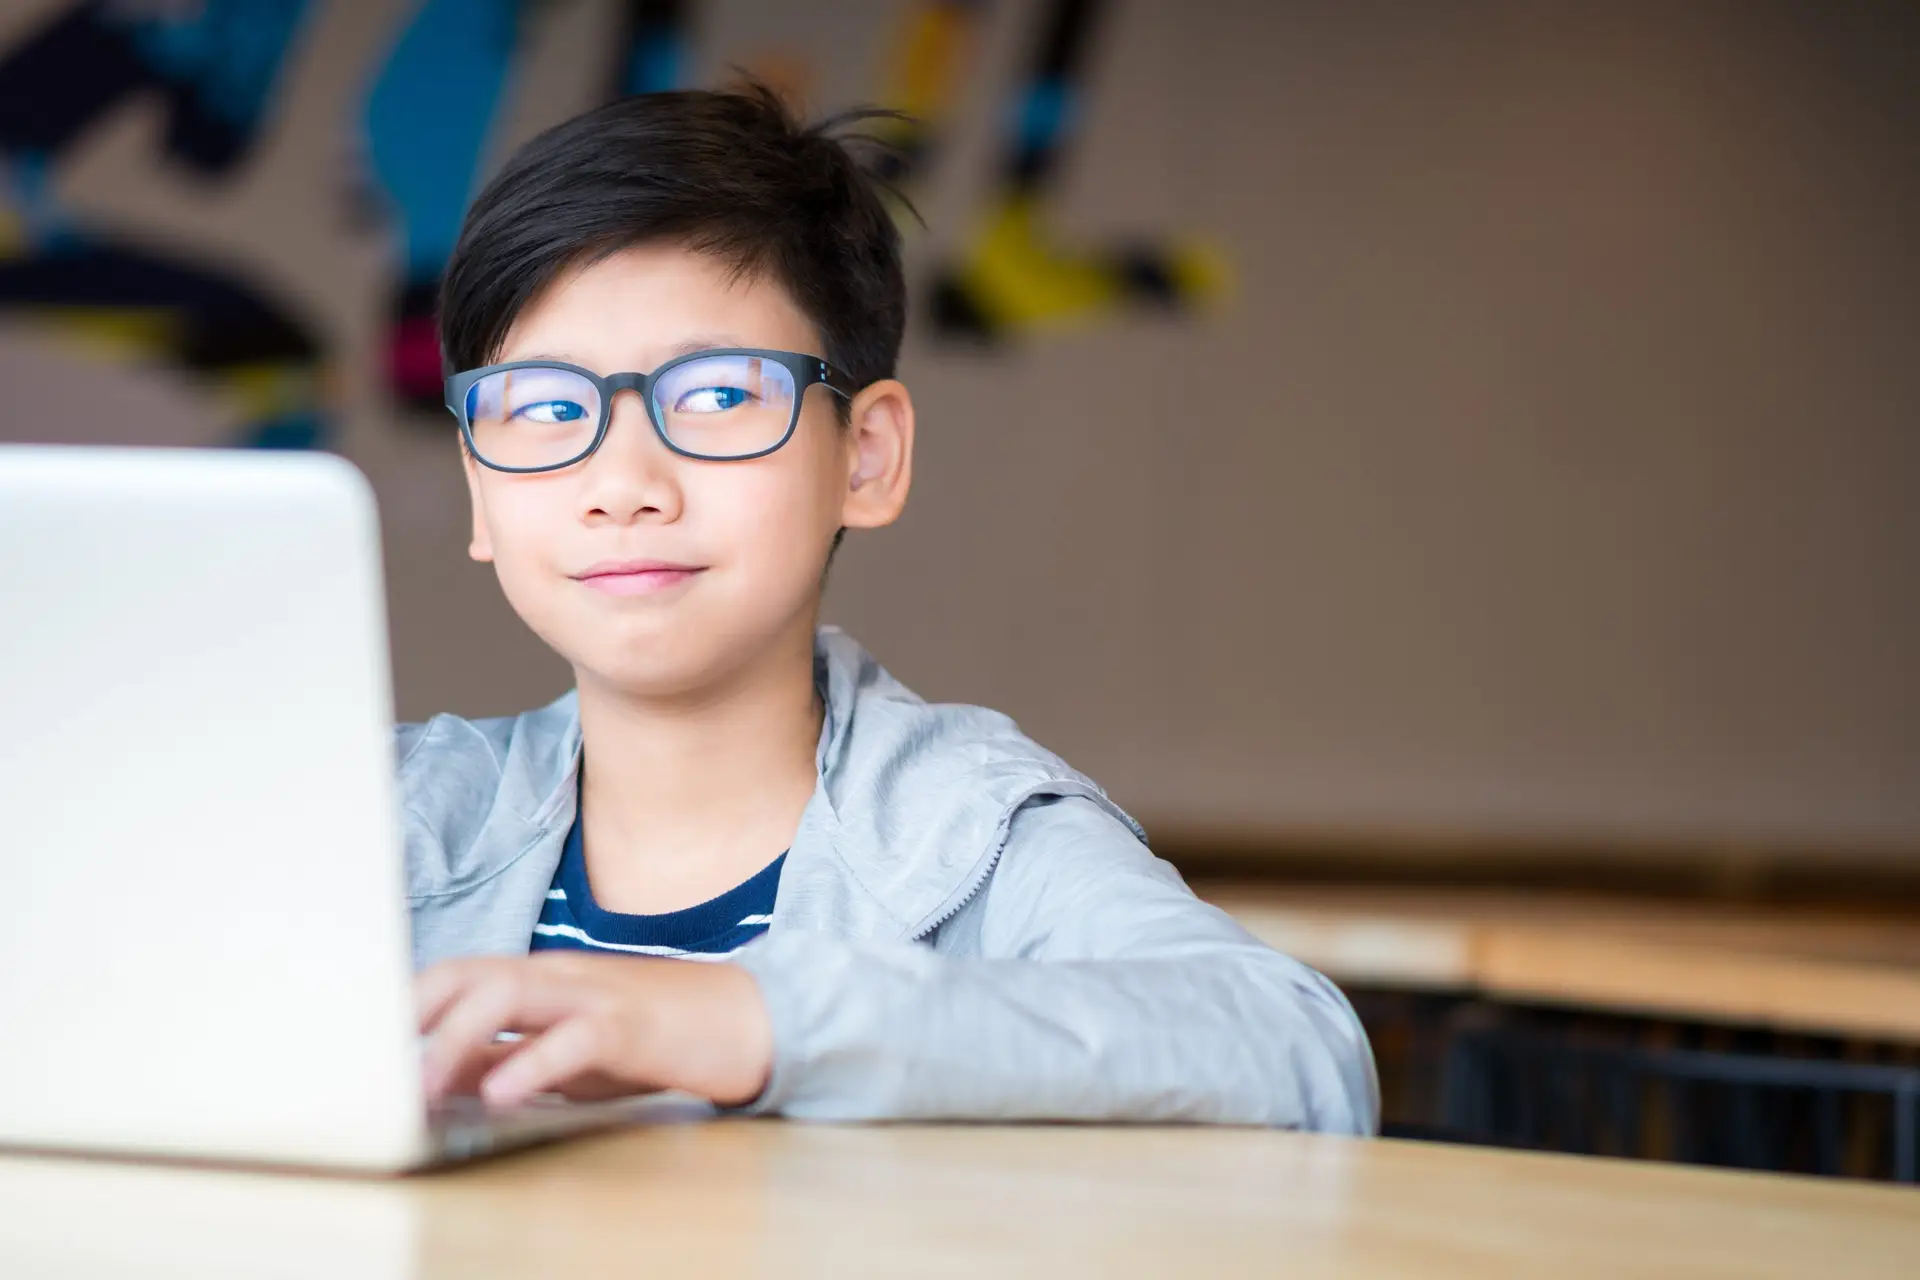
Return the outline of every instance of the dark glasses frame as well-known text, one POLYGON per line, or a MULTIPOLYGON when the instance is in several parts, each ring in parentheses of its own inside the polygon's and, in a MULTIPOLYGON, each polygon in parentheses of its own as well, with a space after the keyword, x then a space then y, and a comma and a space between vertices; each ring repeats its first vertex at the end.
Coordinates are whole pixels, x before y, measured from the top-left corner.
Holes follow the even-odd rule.
POLYGON ((807 388, 818 382, 848 401, 858 390, 848 375, 818 356, 781 350, 749 348, 713 348, 690 352, 665 362, 650 373, 622 372, 603 376, 579 366, 556 360, 510 361, 453 374, 444 383, 446 407, 456 416, 468 453, 482 465, 499 472, 522 474, 556 471, 580 463, 600 448, 608 431, 614 398, 620 391, 631 390, 638 394, 659 440, 676 455, 702 461, 744 461, 766 456, 785 446, 795 431, 807 388), (779 440, 767 447, 747 454, 708 455, 685 449, 669 438, 652 395, 655 385, 673 369, 698 360, 728 356, 761 358, 784 367, 794 379, 794 396, 789 421, 779 440), (580 453, 562 462, 532 467, 510 467, 491 462, 476 448, 467 407, 468 395, 476 383, 489 376, 521 369, 552 369, 578 375, 596 387, 599 397, 599 414, 592 440, 580 453))

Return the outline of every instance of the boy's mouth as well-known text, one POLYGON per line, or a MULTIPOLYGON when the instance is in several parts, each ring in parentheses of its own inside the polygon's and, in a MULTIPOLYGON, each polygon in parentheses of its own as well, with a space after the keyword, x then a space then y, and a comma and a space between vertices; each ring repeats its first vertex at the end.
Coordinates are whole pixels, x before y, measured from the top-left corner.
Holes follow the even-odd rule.
POLYGON ((654 593, 682 584, 703 571, 705 567, 652 560, 602 561, 575 575, 575 580, 597 591, 615 595, 636 595, 654 593))

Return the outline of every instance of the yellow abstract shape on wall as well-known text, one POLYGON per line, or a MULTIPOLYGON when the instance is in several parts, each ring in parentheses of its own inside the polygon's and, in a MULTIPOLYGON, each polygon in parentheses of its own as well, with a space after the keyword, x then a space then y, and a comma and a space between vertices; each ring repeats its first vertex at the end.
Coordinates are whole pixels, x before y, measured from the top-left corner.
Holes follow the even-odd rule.
POLYGON ((955 273, 974 305, 997 327, 1030 328, 1082 317, 1105 309, 1117 301, 1123 289, 1105 259, 1065 253, 1046 240, 1040 228, 1037 204, 1029 198, 1015 196, 987 218, 955 273))
POLYGON ((886 60, 890 70, 882 101, 921 120, 930 122, 946 105, 970 41, 973 18, 959 6, 948 3, 932 3, 921 7, 903 22, 893 55, 886 60))
POLYGON ((1199 239, 1189 239, 1175 244, 1169 256, 1168 266, 1176 294, 1185 304, 1217 304, 1231 295, 1232 274, 1229 260, 1224 250, 1215 242, 1199 239))
POLYGON ((180 320, 172 309, 144 307, 39 306, 21 309, 23 314, 56 327, 85 350, 107 359, 125 361, 163 358, 177 344, 180 320))
POLYGON ((255 419, 271 419, 308 408, 315 402, 319 392, 319 380, 313 367, 296 364, 264 362, 255 364, 229 366, 221 371, 220 379, 223 389, 245 416, 255 419))

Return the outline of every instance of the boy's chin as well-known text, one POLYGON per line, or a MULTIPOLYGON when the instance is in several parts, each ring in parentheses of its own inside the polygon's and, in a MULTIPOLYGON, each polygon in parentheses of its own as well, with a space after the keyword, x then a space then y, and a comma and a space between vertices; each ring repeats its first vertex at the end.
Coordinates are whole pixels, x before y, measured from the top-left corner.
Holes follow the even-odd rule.
POLYGON ((697 694, 715 684, 718 674, 712 661, 700 661, 689 656, 655 650, 647 653, 595 653, 573 660, 576 682, 626 696, 652 701, 673 699, 697 694))
POLYGON ((609 611, 566 607, 580 602, 564 601, 562 607, 538 613, 520 609, 522 620, 573 667, 578 685, 647 701, 669 701, 719 693, 742 680, 753 681, 766 662, 782 663, 800 649, 811 659, 812 614, 802 609, 767 609, 765 600, 743 601, 711 597, 674 602, 676 607, 609 611))
POLYGON ((692 643, 695 637, 677 636, 613 647, 600 644, 572 659, 577 682, 626 697, 651 701, 667 701, 702 697, 738 679, 742 669, 753 665, 756 647, 692 643))

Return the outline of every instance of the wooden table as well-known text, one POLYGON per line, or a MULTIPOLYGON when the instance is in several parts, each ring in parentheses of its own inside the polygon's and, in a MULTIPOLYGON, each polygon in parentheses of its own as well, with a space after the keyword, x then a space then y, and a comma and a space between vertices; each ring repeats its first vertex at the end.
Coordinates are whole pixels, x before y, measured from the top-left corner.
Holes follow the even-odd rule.
POLYGON ((1817 909, 1804 911, 1565 893, 1337 886, 1298 887, 1200 882, 1195 891, 1229 911, 1258 937, 1342 981, 1411 988, 1475 992, 1508 999, 1771 1027, 1778 1030, 1920 1043, 1920 920, 1908 915, 1817 909))
POLYGON ((1443 1146, 1239 1130, 943 1127, 836 1127, 730 1120, 657 1124, 424 1178, 377 1182, 21 1156, 0 1157, 0 1274, 15 1280, 45 1275, 345 1277, 939 1275, 981 1280, 1008 1276, 1567 1277, 1912 1277, 1920 1260, 1920 1190, 1443 1146))

